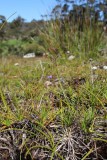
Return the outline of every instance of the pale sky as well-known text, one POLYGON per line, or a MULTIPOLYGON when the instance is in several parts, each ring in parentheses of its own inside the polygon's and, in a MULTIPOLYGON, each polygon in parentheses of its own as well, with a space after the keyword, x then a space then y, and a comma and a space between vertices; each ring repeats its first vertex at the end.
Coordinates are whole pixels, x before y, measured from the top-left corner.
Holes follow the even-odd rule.
POLYGON ((7 19, 9 17, 14 13, 16 14, 12 16, 8 21, 11 21, 17 17, 20 16, 26 20, 27 21, 31 21, 33 19, 37 19, 35 20, 41 19, 41 15, 44 15, 49 14, 53 7, 57 4, 56 0, 0 0, 0 15, 4 15, 7 19))

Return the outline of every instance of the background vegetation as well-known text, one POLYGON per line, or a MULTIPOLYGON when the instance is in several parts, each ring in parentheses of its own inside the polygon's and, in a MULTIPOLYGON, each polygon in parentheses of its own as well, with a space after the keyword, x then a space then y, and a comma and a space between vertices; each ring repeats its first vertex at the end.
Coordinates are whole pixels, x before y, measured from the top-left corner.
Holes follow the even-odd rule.
POLYGON ((1 28, 0 33, 0 39, 1 41, 0 46, 0 51, 1 49, 0 55, 18 55, 22 56, 29 52, 34 52, 38 55, 48 51, 49 52, 53 52, 57 54, 63 54, 69 50, 77 56, 81 57, 85 57, 100 56, 99 52, 104 48, 106 40, 104 42, 104 37, 107 31, 107 9, 105 0, 101 1, 79 1, 81 2, 66 0, 62 1, 58 0, 58 5, 53 8, 52 12, 48 15, 43 16, 43 19, 38 21, 34 20, 28 23, 20 16, 15 19, 11 22, 7 22, 5 17, 1 15, 0 18, 1 24, 0 22, 1 27, 5 21, 5 25, 1 28))

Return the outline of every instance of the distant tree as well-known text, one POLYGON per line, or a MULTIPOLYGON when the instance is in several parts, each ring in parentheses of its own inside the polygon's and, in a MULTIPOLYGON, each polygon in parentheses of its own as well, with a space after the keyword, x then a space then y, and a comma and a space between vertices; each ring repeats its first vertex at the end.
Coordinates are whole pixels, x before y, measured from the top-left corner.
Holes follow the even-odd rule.
POLYGON ((6 21, 6 17, 2 15, 0 15, 0 23, 4 23, 6 21))
MULTIPOLYGON (((66 25, 65 24, 69 23, 72 28, 77 29, 78 29, 79 32, 83 32, 87 27, 87 30, 90 26, 90 28, 94 27, 94 29, 98 29, 97 28, 100 20, 102 22, 99 26, 103 28, 102 25, 107 26, 107 0, 82 0, 78 1, 74 0, 56 0, 57 2, 57 4, 53 9, 51 13, 51 19, 60 19, 60 25, 62 33, 65 29, 66 25)), ((80 33, 79 34, 80 36, 80 33)))
POLYGON ((32 23, 33 22, 34 23, 38 21, 36 19, 32 19, 31 22, 32 23))
POLYGON ((12 21, 11 26, 13 28, 19 28, 23 26, 25 19, 20 16, 17 17, 17 18, 12 21))
POLYGON ((24 18, 23 18, 19 16, 11 22, 10 27, 13 31, 15 37, 16 36, 18 38, 19 38, 22 32, 22 30, 25 30, 23 29, 24 25, 24 20, 25 22, 24 18))
POLYGON ((1 15, 0 16, 0 39, 3 40, 5 36, 5 26, 2 25, 6 22, 6 20, 5 16, 1 15))
POLYGON ((53 9, 51 13, 53 18, 59 18, 61 15, 61 5, 56 5, 53 9))
POLYGON ((74 22, 79 21, 77 20, 82 21, 79 23, 83 23, 81 22, 87 19, 90 19, 91 24, 92 22, 96 23, 100 20, 107 21, 107 0, 84 0, 86 1, 82 0, 78 1, 74 0, 56 0, 58 3, 53 9, 52 11, 53 15, 60 15, 60 19, 61 18, 69 17, 70 19, 68 20, 74 20, 74 22))

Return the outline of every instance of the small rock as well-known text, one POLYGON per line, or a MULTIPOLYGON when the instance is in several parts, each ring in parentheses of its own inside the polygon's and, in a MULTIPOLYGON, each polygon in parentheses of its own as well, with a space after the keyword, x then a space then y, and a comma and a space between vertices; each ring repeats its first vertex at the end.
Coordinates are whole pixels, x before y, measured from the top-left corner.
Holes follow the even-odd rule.
POLYGON ((14 66, 19 66, 19 63, 15 63, 14 66))
POLYGON ((34 58, 35 57, 35 53, 29 53, 25 55, 24 54, 23 58, 34 58))
POLYGON ((68 61, 69 59, 70 61, 74 59, 76 57, 72 55, 68 57, 68 61))
POLYGON ((53 85, 53 83, 49 81, 47 81, 44 83, 45 87, 47 87, 48 89, 48 87, 53 85))

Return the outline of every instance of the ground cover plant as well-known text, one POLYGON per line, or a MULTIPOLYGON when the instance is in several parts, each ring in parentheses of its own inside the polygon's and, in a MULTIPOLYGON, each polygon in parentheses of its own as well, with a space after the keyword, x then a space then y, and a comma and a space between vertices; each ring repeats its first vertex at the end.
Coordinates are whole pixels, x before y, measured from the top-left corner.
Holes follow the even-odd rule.
MULTIPOLYGON (((0 159, 59 159, 102 159, 107 158, 107 149, 106 151, 107 143, 107 97, 106 70, 100 69, 95 71, 98 76, 92 83, 92 74, 90 66, 90 62, 85 63, 79 59, 75 59, 72 63, 65 58, 65 60, 57 59, 56 65, 46 58, 42 58, 26 60, 13 58, 9 59, 6 58, 1 60, 0 71, 0 104, 1 108, 0 121, 0 159), (15 65, 17 61, 18 65, 15 65)), ((103 60, 96 63, 103 64, 107 62, 103 60)))

